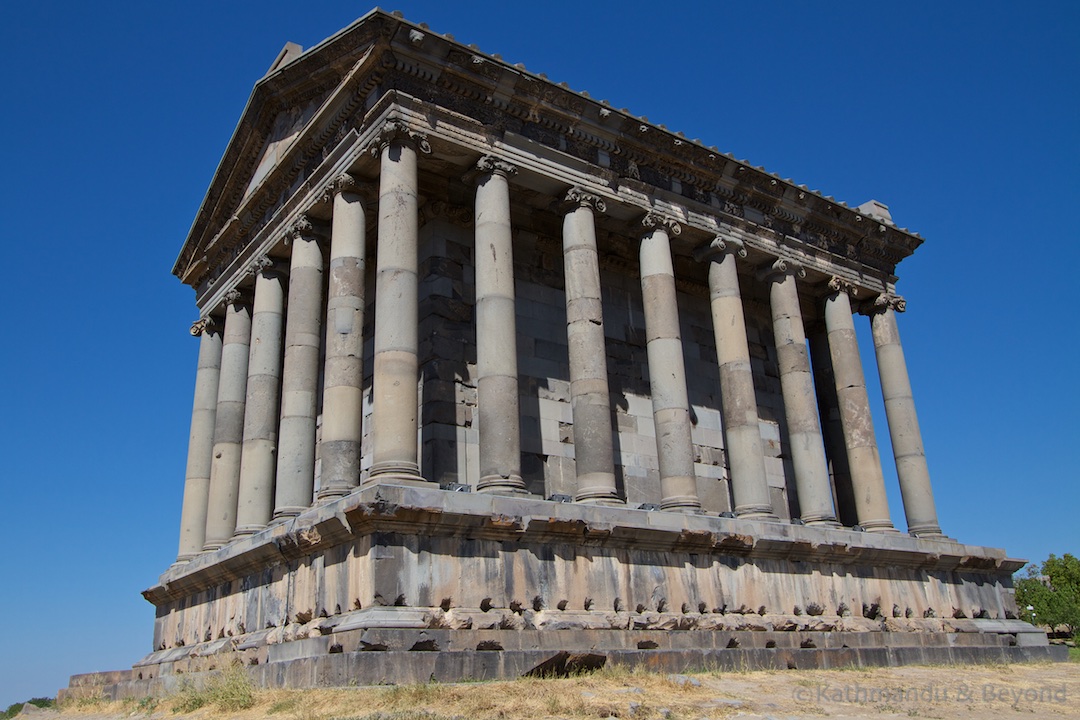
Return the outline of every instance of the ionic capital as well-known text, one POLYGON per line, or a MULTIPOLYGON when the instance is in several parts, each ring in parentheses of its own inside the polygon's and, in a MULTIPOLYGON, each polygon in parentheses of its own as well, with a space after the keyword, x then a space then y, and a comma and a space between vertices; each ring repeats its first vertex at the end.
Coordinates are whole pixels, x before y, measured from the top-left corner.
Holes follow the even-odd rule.
POLYGON ((834 276, 829 279, 828 286, 833 293, 845 293, 854 298, 858 297, 859 289, 855 284, 845 279, 838 276, 834 276))
POLYGON ((234 288, 225 293, 221 306, 226 309, 232 305, 243 304, 248 301, 248 294, 239 288, 234 288))
POLYGON ((361 189, 360 184, 355 177, 347 173, 342 173, 329 183, 325 189, 321 199, 323 201, 329 201, 339 194, 347 192, 354 194, 359 194, 361 189))
POLYGON ((893 293, 882 293, 876 297, 873 301, 864 303, 862 310, 864 314, 870 315, 882 312, 889 309, 895 312, 902 313, 906 311, 906 301, 903 297, 893 293))
POLYGON ((661 230, 671 235, 678 236, 682 231, 681 226, 675 219, 655 212, 650 211, 644 215, 641 221, 641 225, 645 228, 644 234, 657 230, 661 230))
POLYGON ((806 278, 806 271, 803 265, 789 258, 779 257, 772 264, 761 269, 758 274, 760 279, 771 281, 775 281, 780 280, 787 276, 791 276, 801 279, 806 278))
POLYGON ((485 155, 480 158, 476 165, 476 170, 482 174, 497 174, 507 178, 514 176, 518 173, 517 167, 502 159, 494 155, 485 155))
POLYGON ((597 212, 603 213, 606 212, 606 204, 603 199, 596 195, 588 192, 579 186, 575 186, 568 191, 564 199, 565 204, 575 207, 588 207, 597 212))
POLYGON ((195 337, 200 336, 212 328, 217 324, 216 320, 211 316, 207 316, 201 318, 193 323, 190 328, 190 334, 195 337))
POLYGON ((286 231, 285 236, 286 243, 292 242, 299 239, 313 239, 314 235, 314 227, 310 220, 305 216, 300 216, 290 225, 286 231))
POLYGON ((726 237, 718 235, 707 245, 694 249, 693 256, 696 261, 719 260, 728 254, 741 258, 748 257, 744 242, 740 238, 726 237))
POLYGON ((261 255, 255 259, 247 270, 247 274, 254 277, 262 273, 272 273, 277 274, 284 273, 285 269, 282 264, 266 255, 261 255))
POLYGON ((372 154, 377 154, 391 144, 410 144, 424 154, 432 153, 426 134, 412 130, 405 121, 400 118, 391 118, 385 122, 379 130, 373 147, 372 154))

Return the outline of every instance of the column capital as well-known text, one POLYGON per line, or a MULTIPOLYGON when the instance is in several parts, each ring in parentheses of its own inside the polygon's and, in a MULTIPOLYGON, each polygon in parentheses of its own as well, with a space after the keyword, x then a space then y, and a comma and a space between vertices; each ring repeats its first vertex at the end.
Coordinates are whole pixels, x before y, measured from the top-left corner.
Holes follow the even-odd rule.
POLYGON ((724 255, 730 254, 740 258, 747 258, 747 251, 744 243, 741 239, 717 235, 708 245, 704 245, 694 250, 693 256, 696 261, 709 261, 722 259, 724 255))
POLYGON ((248 302, 250 296, 246 290, 239 288, 234 288, 225 293, 222 302, 222 306, 224 307, 235 304, 243 304, 248 302))
POLYGON ((759 279, 770 281, 778 280, 787 276, 791 276, 801 279, 806 278, 806 270, 802 264, 792 259, 782 257, 778 257, 774 262, 760 269, 758 273, 759 279))
POLYGON ((287 274, 287 269, 281 262, 274 259, 265 254, 255 257, 255 259, 247 270, 247 274, 254 277, 264 272, 285 275, 287 274))
POLYGON ((853 283, 845 279, 838 276, 832 276, 828 282, 828 287, 832 293, 845 293, 854 298, 858 297, 860 288, 853 283))
POLYGON ((353 194, 359 195, 361 192, 361 184, 354 176, 348 173, 342 173, 335 178, 326 186, 323 194, 321 200, 325 202, 330 201, 339 194, 347 192, 353 194))
POLYGON ((376 155, 392 143, 409 144, 424 154, 430 154, 432 151, 426 134, 412 130, 402 118, 389 118, 379 130, 373 145, 372 154, 376 155))
POLYGON ((606 204, 602 198, 594 194, 590 193, 580 186, 574 186, 568 190, 564 198, 564 204, 571 206, 571 211, 575 207, 588 207, 597 212, 603 213, 606 212, 606 204))
POLYGON ((887 310, 892 310, 895 312, 902 313, 906 311, 906 299, 894 293, 881 293, 875 299, 866 301, 860 307, 860 313, 867 315, 872 315, 883 312, 887 310))
POLYGON ((212 328, 218 325, 218 321, 213 316, 207 315, 194 322, 191 326, 189 331, 192 337, 198 337, 212 328))
POLYGON ((304 239, 309 240, 314 239, 314 227, 308 216, 302 215, 287 227, 285 235, 286 243, 292 242, 299 239, 304 239))
POLYGON ((495 155, 488 154, 481 157, 476 164, 475 168, 481 175, 488 174, 497 174, 507 178, 514 176, 518 173, 518 168, 514 165, 502 159, 495 155))
POLYGON ((649 211, 641 219, 641 225, 644 229, 642 234, 647 234, 656 230, 661 230, 671 235, 678 236, 682 231, 681 225, 675 219, 665 215, 651 211, 649 211))

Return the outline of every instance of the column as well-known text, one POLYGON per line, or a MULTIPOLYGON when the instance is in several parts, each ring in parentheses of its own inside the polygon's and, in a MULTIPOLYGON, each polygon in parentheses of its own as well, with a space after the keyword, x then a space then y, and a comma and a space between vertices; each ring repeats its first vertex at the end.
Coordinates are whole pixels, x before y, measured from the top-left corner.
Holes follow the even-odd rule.
POLYGON ((520 431, 516 342, 515 296, 508 178, 518 172, 515 167, 491 155, 480 158, 475 205, 475 243, 476 325, 479 431, 479 492, 525 493, 525 485, 520 472, 520 431))
POLYGON ((805 270, 794 262, 782 258, 774 261, 769 275, 771 311, 784 406, 801 517, 806 525, 836 525, 831 489, 808 355, 807 345, 795 277, 805 277, 805 270))
POLYGON ((695 254, 696 259, 708 259, 710 299, 719 370, 724 430, 731 485, 736 515, 743 518, 778 519, 772 507, 767 481, 755 392, 736 262, 748 254, 740 239, 718 237, 710 245, 695 254))
POLYGON ((682 229, 675 221, 650 212, 641 220, 645 230, 639 247, 640 273, 645 319, 650 388, 659 464, 662 509, 689 512, 700 512, 700 506, 694 469, 690 416, 673 268, 669 244, 669 232, 678 236, 682 229))
POLYGON ((825 302, 825 319, 836 389, 855 500, 856 513, 860 524, 866 531, 877 532, 893 531, 879 455, 854 326, 849 295, 855 292, 854 285, 840 278, 834 276, 828 284, 832 292, 825 302))
POLYGON ((190 431, 181 520, 178 563, 189 560, 203 550, 204 545, 215 426, 215 419, 222 354, 222 336, 219 321, 208 315, 191 326, 191 335, 200 337, 200 344, 190 431))
POLYGON ((365 303, 366 221, 365 210, 354 178, 343 174, 332 184, 333 214, 326 316, 326 350, 323 399, 320 499, 343 496, 359 485, 361 454, 363 401, 363 328, 365 303))
POLYGON ((252 269, 255 279, 251 345, 250 349, 236 525, 235 536, 246 535, 259 531, 269 523, 273 512, 273 494, 277 448, 281 376, 282 326, 285 289, 285 272, 266 255, 257 260, 252 269))
POLYGON ((607 356, 604 336, 601 291, 594 211, 603 212, 607 209, 601 198, 577 187, 569 190, 565 198, 568 207, 563 222, 563 241, 569 368, 577 485, 576 502, 612 505, 624 503, 617 493, 615 482, 610 399, 607 372, 607 356))
POLYGON ((919 536, 941 536, 932 490, 909 378, 898 330, 895 313, 904 311, 906 304, 903 298, 890 294, 883 294, 876 299, 871 317, 872 330, 885 407, 909 533, 919 536))
POLYGON ((310 221, 302 216, 287 230, 292 249, 290 263, 284 358, 282 374, 281 408, 274 511, 274 519, 295 516, 312 505, 315 461, 316 420, 323 291, 323 256, 310 221))
POLYGON ((431 152, 424 136, 414 132, 400 119, 391 119, 380 130, 381 172, 380 176, 374 344, 373 413, 373 463, 369 476, 370 481, 423 482, 418 466, 418 390, 418 250, 417 151, 431 152))
POLYGON ((847 527, 858 525, 855 497, 852 485, 836 387, 829 346, 827 331, 822 322, 807 330, 811 363, 827 458, 833 489, 838 522, 847 527))
POLYGON ((222 547, 232 536, 235 529, 245 406, 251 323, 251 309, 247 300, 239 290, 233 289, 226 296, 225 323, 216 409, 213 454, 211 468, 204 549, 212 550, 222 547))

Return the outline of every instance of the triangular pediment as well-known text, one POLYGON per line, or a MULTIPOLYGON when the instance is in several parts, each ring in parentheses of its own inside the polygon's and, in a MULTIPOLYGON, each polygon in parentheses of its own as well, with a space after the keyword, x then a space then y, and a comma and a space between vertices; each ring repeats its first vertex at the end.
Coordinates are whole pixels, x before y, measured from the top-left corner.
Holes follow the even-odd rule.
MULTIPOLYGON (((584 168, 606 187, 627 189, 634 197, 664 197, 676 204, 686 203, 725 223, 806 248, 808 253, 864 264, 887 281, 896 264, 923 242, 918 236, 894 225, 880 202, 853 208, 667 129, 526 70, 389 13, 374 9, 349 27, 306 51, 289 43, 274 60, 267 75, 256 83, 172 272, 201 293, 254 243, 297 207, 288 204, 328 182, 327 169, 366 133, 370 142, 374 117, 399 101, 420 112, 432 130, 468 122, 486 146, 493 142, 518 144, 533 156, 584 168)), ((456 159, 443 169, 453 174, 475 159, 450 129, 442 147, 456 159)))

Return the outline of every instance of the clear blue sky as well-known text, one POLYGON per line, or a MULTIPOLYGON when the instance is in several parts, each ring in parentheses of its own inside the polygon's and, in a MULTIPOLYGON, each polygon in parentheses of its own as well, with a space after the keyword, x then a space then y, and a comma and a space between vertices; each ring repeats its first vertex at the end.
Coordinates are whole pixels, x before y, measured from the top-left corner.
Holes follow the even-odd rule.
MULTIPOLYGON (((1074 2, 716 3, 447 2, 400 0, 405 16, 631 111, 854 205, 873 197, 888 204, 897 223, 922 233, 927 243, 898 270, 909 309, 900 321, 944 530, 964 542, 997 546, 1030 560, 1080 549, 1076 510, 1080 506, 1077 279, 1080 257, 1075 211, 1080 195, 1080 4, 1074 2)), ((7 59, 0 129, 6 141, 0 184, 6 278, 0 287, 7 318, 0 363, 3 472, 0 505, 7 517, 0 578, 0 705, 56 692, 72 673, 127 667, 150 650, 153 611, 140 595, 175 558, 197 342, 187 332, 196 315, 193 295, 169 271, 252 87, 287 40, 310 47, 369 10, 365 4, 325 1, 65 3, 45 0, 0 4, 7 59)), ((889 457, 887 433, 878 407, 883 456, 889 457)))

